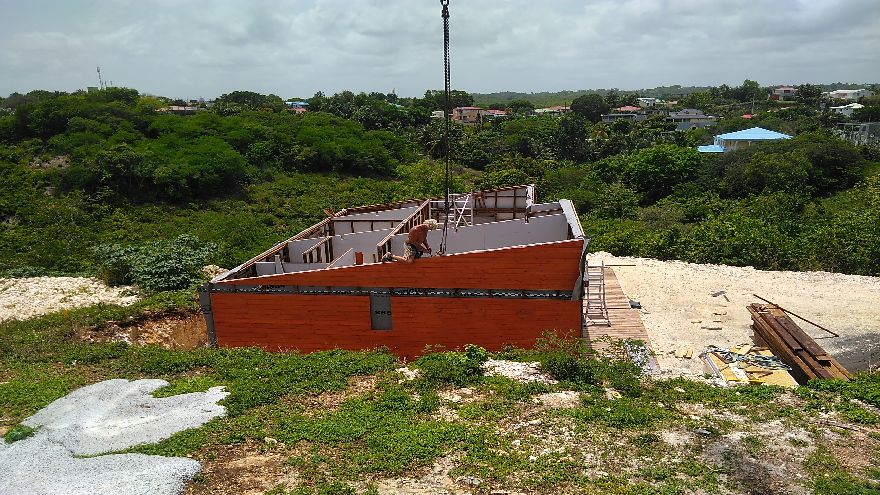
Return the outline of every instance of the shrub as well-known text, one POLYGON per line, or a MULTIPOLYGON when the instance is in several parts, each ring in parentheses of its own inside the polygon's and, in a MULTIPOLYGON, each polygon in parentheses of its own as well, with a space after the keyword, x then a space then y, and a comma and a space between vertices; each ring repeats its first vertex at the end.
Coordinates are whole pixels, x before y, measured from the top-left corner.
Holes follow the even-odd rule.
POLYGON ((418 359, 415 364, 419 369, 424 380, 434 384, 446 384, 463 385, 473 382, 475 378, 482 375, 482 364, 488 360, 489 354, 484 348, 469 344, 464 351, 432 352, 418 359))
POLYGON ((9 443, 15 442, 33 436, 36 431, 34 428, 19 424, 12 428, 7 432, 3 438, 9 443))
POLYGON ((101 278, 111 285, 134 284, 146 291, 151 292, 178 290, 188 288, 202 280, 201 268, 212 253, 216 250, 216 246, 210 243, 204 243, 194 236, 184 234, 170 241, 160 241, 139 246, 126 246, 115 244, 99 246, 94 250, 100 270, 101 278))
POLYGON ((493 189, 521 185, 529 182, 529 176, 520 170, 508 169, 491 172, 487 172, 478 177, 474 184, 477 189, 493 189))
POLYGON ((589 349, 586 343, 575 337, 566 337, 562 338, 551 332, 549 332, 535 343, 542 369, 558 380, 584 386, 610 386, 631 397, 641 396, 641 370, 629 356, 629 350, 634 344, 630 342, 618 341, 610 342, 608 350, 601 356, 589 349))

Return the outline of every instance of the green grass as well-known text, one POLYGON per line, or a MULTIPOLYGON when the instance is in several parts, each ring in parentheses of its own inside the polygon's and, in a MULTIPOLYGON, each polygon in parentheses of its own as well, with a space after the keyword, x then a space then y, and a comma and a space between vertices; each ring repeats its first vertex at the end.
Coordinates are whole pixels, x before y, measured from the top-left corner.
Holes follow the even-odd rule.
POLYGON ((34 435, 36 431, 36 429, 23 425, 17 425, 9 430, 3 437, 6 442, 10 443, 25 439, 34 435))
MULTIPOLYGON (((815 431, 809 419, 823 410, 839 411, 843 420, 873 426, 869 408, 877 402, 877 377, 861 375, 851 382, 816 382, 793 393, 774 387, 719 388, 682 379, 655 380, 641 376, 638 369, 617 358, 598 358, 560 341, 532 350, 508 350, 495 356, 548 363, 548 370, 568 379, 559 384, 522 383, 501 377, 483 377, 477 370, 488 354, 479 348, 432 354, 416 363, 424 377, 398 384, 398 359, 385 351, 354 352, 337 350, 308 354, 267 352, 251 348, 177 351, 118 343, 86 344, 71 341, 71 332, 78 327, 193 307, 191 292, 157 295, 128 308, 100 306, 50 315, 33 320, 0 324, 0 380, 0 416, 13 425, 74 388, 108 378, 163 378, 170 384, 154 393, 160 397, 201 391, 224 385, 231 394, 222 402, 229 414, 155 444, 136 447, 131 452, 212 459, 228 445, 261 444, 269 436, 292 450, 286 465, 298 472, 301 486, 276 486, 274 494, 350 493, 357 482, 418 473, 449 454, 455 459, 451 477, 474 476, 483 481, 481 487, 502 486, 539 493, 582 492, 629 494, 681 494, 698 488, 708 493, 740 488, 745 481, 725 480, 723 469, 700 458, 699 449, 732 431, 751 431, 740 443, 744 452, 759 459, 768 454, 768 439, 748 426, 775 419, 815 431), (511 423, 526 423, 537 418, 537 433, 568 427, 582 443, 598 449, 602 457, 590 459, 576 447, 545 452, 526 435, 508 429, 511 423), (346 390, 351 376, 376 375, 376 388, 350 396, 328 410, 313 407, 323 393, 346 390), (534 395, 561 390, 578 390, 583 402, 572 409, 544 410, 532 401, 534 395), (659 431, 666 428, 680 431, 709 430, 685 451, 665 443, 659 431), (465 385, 471 388, 474 399, 471 403, 442 402, 439 394, 465 385), (703 407, 708 413, 694 420, 680 410, 686 404, 703 407), (457 413, 455 420, 441 419, 436 415, 441 405, 457 413), (714 414, 722 409, 743 416, 742 422, 714 414), (595 474, 584 467, 597 464, 609 474, 595 474), (617 390, 622 397, 608 400, 605 388, 617 390), (634 456, 641 459, 637 468, 628 463, 634 456)), ((874 495, 878 488, 866 479, 877 474, 846 472, 830 453, 819 451, 807 464, 817 494, 852 493, 874 495)), ((24 437, 32 431, 18 425, 7 433, 7 440, 24 437)), ((210 487, 210 477, 198 481, 210 487)), ((357 484, 361 493, 370 485, 357 484)))
POLYGON ((819 445, 804 463, 808 471, 813 477, 812 483, 815 495, 880 495, 880 483, 863 479, 845 471, 841 467, 840 463, 825 446, 819 445))

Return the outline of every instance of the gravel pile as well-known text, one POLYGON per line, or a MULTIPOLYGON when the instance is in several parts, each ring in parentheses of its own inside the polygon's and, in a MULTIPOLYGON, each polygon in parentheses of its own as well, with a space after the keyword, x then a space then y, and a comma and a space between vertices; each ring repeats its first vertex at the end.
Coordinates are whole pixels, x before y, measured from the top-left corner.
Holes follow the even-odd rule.
POLYGON ((751 294, 757 294, 839 333, 840 338, 829 338, 829 334, 798 320, 794 320, 822 346, 851 370, 865 369, 880 360, 880 278, 824 272, 765 271, 748 267, 702 264, 629 257, 615 257, 607 253, 590 253, 590 264, 597 264, 601 258, 608 265, 635 265, 633 266, 612 266, 624 292, 631 299, 639 301, 643 308, 641 316, 663 373, 701 377, 704 372, 701 360, 676 358, 675 351, 690 348, 695 356, 709 345, 729 348, 751 342, 750 316, 746 309, 747 304, 760 301, 751 294))
POLYGON ((15 319, 22 320, 61 310, 85 307, 101 303, 114 304, 123 306, 132 304, 138 300, 131 287, 108 287, 98 279, 77 277, 33 277, 27 278, 0 279, 0 322, 15 319))
POLYGON ((195 460, 138 454, 106 454, 139 445, 158 442, 180 431, 201 426, 212 419, 225 414, 225 408, 216 403, 228 395, 221 387, 214 387, 203 393, 193 393, 164 398, 154 398, 151 393, 168 384, 162 380, 144 380, 130 381, 119 379, 101 382, 75 391, 51 404, 22 423, 38 429, 34 436, 11 444, 0 443, 0 493, 5 495, 34 494, 97 495, 135 494, 177 495, 183 491, 187 482, 201 470, 201 464, 195 460))
POLYGON ((483 365, 484 372, 488 375, 498 375, 522 382, 536 382, 550 384, 559 383, 540 370, 540 363, 536 362, 527 362, 529 363, 501 360, 488 360, 483 365))

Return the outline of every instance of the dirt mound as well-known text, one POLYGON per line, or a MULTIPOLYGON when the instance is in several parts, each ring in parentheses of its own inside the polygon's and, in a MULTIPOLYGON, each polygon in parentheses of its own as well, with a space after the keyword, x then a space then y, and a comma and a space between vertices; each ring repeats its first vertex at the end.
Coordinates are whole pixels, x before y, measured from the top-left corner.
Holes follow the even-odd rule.
POLYGON ((78 328, 75 333, 75 338, 89 342, 124 342, 137 345, 157 345, 170 349, 192 349, 207 345, 209 341, 207 326, 203 315, 197 313, 149 314, 123 321, 111 322, 100 328, 88 327, 78 328))

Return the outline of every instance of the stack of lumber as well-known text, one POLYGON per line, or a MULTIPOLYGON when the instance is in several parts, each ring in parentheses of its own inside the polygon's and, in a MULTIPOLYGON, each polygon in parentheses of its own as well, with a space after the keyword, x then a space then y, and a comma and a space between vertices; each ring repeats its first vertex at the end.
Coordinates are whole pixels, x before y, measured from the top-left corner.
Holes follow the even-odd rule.
POLYGON ((791 367, 793 376, 802 384, 814 378, 830 379, 835 378, 847 380, 852 376, 837 360, 818 345, 813 338, 808 335, 779 307, 771 304, 755 304, 747 306, 753 321, 752 327, 756 337, 772 350, 774 354, 791 367))

